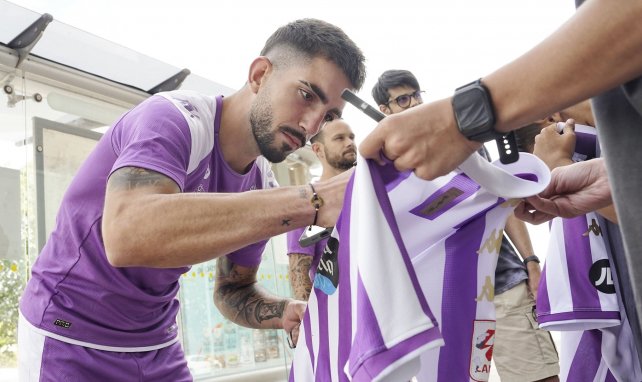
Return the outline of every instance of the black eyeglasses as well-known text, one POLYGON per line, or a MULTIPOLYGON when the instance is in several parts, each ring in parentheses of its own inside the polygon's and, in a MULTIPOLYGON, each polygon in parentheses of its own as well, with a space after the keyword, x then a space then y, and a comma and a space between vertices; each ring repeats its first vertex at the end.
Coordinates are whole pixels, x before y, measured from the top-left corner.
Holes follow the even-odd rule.
POLYGON ((410 107, 412 98, 414 98, 420 105, 423 101, 422 98, 422 94, 425 91, 418 90, 414 92, 409 94, 404 94, 397 97, 391 100, 386 103, 387 107, 390 103, 394 102, 400 107, 404 109, 410 107))

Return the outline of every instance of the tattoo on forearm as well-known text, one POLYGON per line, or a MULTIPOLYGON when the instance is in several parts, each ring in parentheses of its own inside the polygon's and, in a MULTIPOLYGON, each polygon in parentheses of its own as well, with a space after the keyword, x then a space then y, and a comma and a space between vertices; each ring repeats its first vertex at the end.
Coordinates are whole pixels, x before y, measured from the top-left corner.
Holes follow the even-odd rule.
POLYGON ((289 218, 285 218, 287 219, 282 219, 282 226, 290 226, 291 219, 289 218))
POLYGON ((143 187, 166 186, 176 186, 174 182, 166 176, 157 172, 141 168, 133 167, 124 167, 117 170, 110 176, 108 184, 110 189, 123 189, 130 190, 143 187))
POLYGON ((311 292, 312 284, 309 275, 309 271, 311 267, 312 257, 303 255, 291 254, 290 257, 290 270, 289 268, 290 281, 295 298, 300 300, 307 301, 311 292))
POLYGON ((258 300, 255 312, 255 318, 258 323, 274 318, 278 318, 282 317, 286 302, 282 301, 274 303, 266 303, 262 300, 258 300))
POLYGON ((262 322, 275 318, 282 318, 286 303, 284 300, 274 302, 268 302, 260 287, 256 283, 254 275, 249 276, 239 273, 232 262, 225 257, 220 257, 217 262, 217 266, 218 278, 223 280, 223 284, 216 289, 216 298, 224 305, 220 308, 235 322, 246 326, 255 327, 260 326, 262 322))

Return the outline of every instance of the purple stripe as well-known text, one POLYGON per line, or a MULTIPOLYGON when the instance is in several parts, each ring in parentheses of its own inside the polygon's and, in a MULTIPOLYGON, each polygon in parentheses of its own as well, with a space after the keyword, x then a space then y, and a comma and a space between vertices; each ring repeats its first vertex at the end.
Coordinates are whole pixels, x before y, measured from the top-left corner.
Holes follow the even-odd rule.
POLYGON ((431 220, 435 219, 452 208, 456 205, 474 194, 480 187, 480 186, 464 174, 458 174, 452 178, 449 182, 436 191, 431 195, 422 203, 410 211, 413 214, 431 220), (458 194, 452 194, 453 191, 458 194), (423 210, 428 209, 427 212, 423 210))
MULTIPOLYGON (((384 166, 377 165, 375 172, 380 175, 385 185, 386 191, 389 192, 395 188, 412 174, 412 171, 408 171, 400 172, 396 170, 392 162, 388 162, 388 164, 384 166)), ((370 167, 372 173, 374 168, 370 167)))
POLYGON ((339 234, 339 252, 338 261, 339 265, 338 304, 340 311, 339 317, 338 360, 338 364, 340 381, 348 381, 347 375, 342 371, 350 355, 352 336, 351 288, 350 271, 350 258, 351 260, 350 244, 351 206, 350 202, 352 199, 354 183, 354 174, 349 181, 346 190, 344 198, 344 205, 336 227, 339 234))
POLYGON ((596 152, 597 144, 596 135, 592 134, 577 132, 575 132, 576 138, 575 148, 574 151, 579 154, 585 155, 587 156, 586 160, 588 160, 596 157, 596 152))
POLYGON ((496 202, 484 209, 471 216, 468 217, 463 221, 454 226, 454 228, 458 230, 459 229, 469 223, 477 219, 482 216, 485 216, 487 212, 501 204, 505 202, 506 200, 502 198, 498 198, 496 202))
POLYGON ((381 178, 377 176, 379 170, 374 166, 378 166, 375 162, 368 160, 373 183, 373 187, 383 213, 394 237, 403 260, 408 274, 421 306, 424 312, 430 319, 435 326, 437 326, 437 321, 429 307, 422 290, 413 266, 403 241, 387 194, 381 178))
POLYGON ((353 375, 353 381, 361 382, 362 381, 366 382, 372 381, 374 377, 378 376, 384 371, 386 367, 393 365, 397 367, 401 365, 394 365, 400 359, 410 353, 424 346, 435 343, 434 346, 438 345, 436 342, 442 343, 441 335, 437 327, 433 327, 403 341, 391 348, 372 356, 364 361, 359 369, 353 375))
MULTIPOLYGON (((584 233, 588 232, 588 226, 586 220, 586 216, 582 215, 574 218, 563 219, 563 228, 565 252, 566 261, 568 265, 568 275, 570 285, 585 285, 587 280, 592 263, 590 240, 588 236, 583 236, 584 233)), ((593 288, 571 288, 571 292, 573 307, 579 307, 584 310, 590 308, 601 309, 601 306, 597 289, 593 288)))
POLYGON ((514 174, 514 176, 522 179, 527 180, 534 182, 538 182, 538 178, 536 174, 532 173, 516 173, 518 174, 514 174))
POLYGON ((605 382, 618 382, 611 372, 612 371, 608 370, 607 373, 605 380, 605 382))
POLYGON ((319 332, 318 339, 319 345, 317 366, 314 371, 316 379, 316 381, 321 382, 325 381, 324 376, 328 376, 331 375, 331 367, 329 357, 329 334, 327 322, 328 320, 328 305, 327 301, 328 297, 325 293, 316 293, 318 304, 318 322, 319 332))
POLYGON ((482 218, 463 226, 459 231, 447 238, 445 244, 446 256, 444 270, 441 323, 440 327, 445 344, 440 350, 439 356, 438 377, 438 382, 469 381, 470 360, 474 321, 476 316, 477 279, 478 257, 477 251, 481 246, 485 224, 482 218))
POLYGON ((537 321, 542 324, 547 323, 560 322, 562 323, 569 320, 620 320, 620 313, 616 311, 604 311, 594 310, 588 311, 577 311, 561 313, 540 313, 538 310, 537 321))
POLYGON ((542 270, 537 295, 536 305, 537 319, 540 323, 540 312, 550 313, 551 309, 550 302, 548 291, 547 282, 547 275, 546 271, 547 267, 545 264, 542 270))
POLYGON ((601 343, 602 333, 598 330, 589 330, 583 332, 582 336, 579 342, 570 367, 568 376, 566 382, 585 382, 594 380, 601 361, 601 343))
POLYGON ((357 286, 357 314, 359 318, 359 322, 352 346, 349 362, 350 366, 350 374, 354 375, 361 366, 363 362, 375 354, 386 350, 386 348, 376 316, 369 297, 360 275, 358 275, 357 286))
POLYGON ((314 371, 315 369, 315 358, 314 347, 312 341, 311 327, 311 323, 310 311, 306 310, 303 322, 305 333, 305 337, 308 353, 310 356, 311 367, 310 369, 314 371))

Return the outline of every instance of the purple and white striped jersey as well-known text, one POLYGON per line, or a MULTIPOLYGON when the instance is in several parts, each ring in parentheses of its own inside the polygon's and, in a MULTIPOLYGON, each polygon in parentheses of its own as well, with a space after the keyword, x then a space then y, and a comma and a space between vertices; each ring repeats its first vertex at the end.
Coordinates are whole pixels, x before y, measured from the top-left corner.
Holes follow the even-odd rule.
POLYGON ((537 319, 540 327, 549 330, 585 330, 620 325, 620 309, 606 249, 598 219, 595 213, 588 214, 568 219, 556 218, 552 221, 549 240, 549 246, 537 296, 537 319))
MULTIPOLYGON (((537 317, 540 327, 550 330, 584 330, 620 325, 620 309, 604 240, 598 217, 594 212, 585 215, 570 219, 554 218, 551 224, 548 250, 542 274, 537 301, 537 317)), ((576 143, 573 161, 581 161, 591 159, 597 155, 596 129, 581 125, 575 125, 576 143)), ((563 124, 558 124, 558 128, 563 128, 563 124)))
POLYGON ((549 173, 541 161, 527 154, 516 164, 507 165, 499 178, 487 177, 486 169, 499 170, 476 154, 461 169, 468 168, 470 172, 457 171, 432 181, 421 180, 410 172, 398 173, 392 165, 382 166, 361 160, 347 188, 343 211, 320 261, 295 353, 290 377, 290 381, 402 381, 423 373, 431 372, 431 380, 450 381, 466 376, 467 380, 487 380, 494 335, 494 271, 505 219, 516 204, 480 187, 479 183, 505 190, 509 197, 522 197, 538 193, 548 183, 549 173), (436 323, 440 316, 443 320, 443 341, 436 323), (434 351, 433 356, 425 358, 421 354, 434 351))
POLYGON ((638 382, 642 381, 642 374, 637 356, 637 350, 633 341, 630 325, 623 311, 623 319, 622 324, 605 328, 580 331, 561 331, 560 336, 560 381, 565 382, 608 382, 615 381, 638 382))
MULTIPOLYGON (((520 154, 520 160, 512 165, 493 164, 513 175, 500 185, 489 176, 474 176, 475 180, 484 182, 484 188, 477 187, 467 200, 469 204, 461 203, 452 206, 448 212, 453 220, 444 222, 436 218, 431 226, 424 224, 423 231, 430 232, 438 230, 441 224, 455 228, 452 232, 440 238, 434 238, 433 244, 425 248, 410 252, 415 269, 428 302, 438 320, 445 346, 428 350, 421 355, 421 369, 417 376, 418 382, 487 381, 489 377, 495 330, 494 281, 495 269, 502 240, 505 222, 517 203, 507 199, 536 194, 548 184, 549 172, 545 165, 538 159, 528 154, 520 154), (521 187, 521 195, 507 195, 511 191, 521 187)), ((401 230, 408 240, 413 240, 409 231, 401 230)), ((476 183, 470 182, 468 187, 474 187, 476 183)))
MULTIPOLYGON (((617 276, 609 261, 611 255, 610 238, 605 235, 602 226, 604 222, 595 212, 570 219, 554 218, 551 224, 549 247, 540 283, 537 301, 537 316, 540 327, 549 330, 560 330, 560 379, 564 382, 579 382, 642 381, 642 375, 628 320, 618 295, 617 276)), ((597 145, 594 128, 576 125, 576 145, 573 161, 589 160, 596 156, 597 145)))

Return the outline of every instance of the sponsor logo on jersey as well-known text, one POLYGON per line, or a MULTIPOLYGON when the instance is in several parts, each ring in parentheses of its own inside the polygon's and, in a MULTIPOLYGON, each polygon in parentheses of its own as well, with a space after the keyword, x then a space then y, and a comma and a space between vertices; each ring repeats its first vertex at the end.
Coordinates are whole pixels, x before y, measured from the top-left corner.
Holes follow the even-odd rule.
POLYGON ((339 277, 338 256, 339 241, 335 237, 330 237, 325 247, 317 268, 317 273, 314 279, 314 287, 319 290, 328 295, 334 294, 338 286, 339 277))
POLYGON ((603 293, 610 294, 616 293, 615 286, 612 277, 611 271, 610 264, 608 259, 601 259, 593 263, 593 264, 589 270, 589 278, 593 286, 599 291, 603 293))
POLYGON ((494 341, 495 331, 495 321, 487 320, 475 320, 471 346, 470 369, 470 376, 473 381, 488 381, 490 372, 494 341))
POLYGON ((72 325, 70 322, 61 319, 57 319, 54 321, 54 325, 67 329, 72 325))

